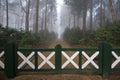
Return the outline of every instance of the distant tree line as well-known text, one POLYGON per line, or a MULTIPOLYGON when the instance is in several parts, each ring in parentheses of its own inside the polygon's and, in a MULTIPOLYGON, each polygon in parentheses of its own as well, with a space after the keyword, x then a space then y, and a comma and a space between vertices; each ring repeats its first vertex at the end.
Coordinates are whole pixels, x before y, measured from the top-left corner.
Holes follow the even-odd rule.
POLYGON ((35 33, 37 33, 41 30, 46 30, 53 31, 55 30, 52 30, 55 25, 56 17, 57 16, 56 9, 56 0, 0 0, 0 23, 4 25, 8 28, 9 27, 13 27, 20 30, 20 28, 24 29, 27 32, 31 31, 35 33))
POLYGON ((84 34, 88 29, 92 31, 93 30, 95 30, 97 26, 102 26, 109 22, 116 23, 120 20, 120 0, 64 0, 67 5, 70 6, 71 12, 70 14, 74 16, 74 18, 75 18, 73 22, 75 28, 76 26, 79 27, 82 25, 82 30, 83 36, 84 34), (80 26, 80 18, 82 18, 82 23, 80 26))

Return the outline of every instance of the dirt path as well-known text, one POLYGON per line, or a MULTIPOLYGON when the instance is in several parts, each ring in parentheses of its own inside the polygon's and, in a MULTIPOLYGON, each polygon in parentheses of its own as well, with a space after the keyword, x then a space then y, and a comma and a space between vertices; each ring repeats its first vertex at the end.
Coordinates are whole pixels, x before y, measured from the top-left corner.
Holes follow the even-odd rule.
POLYGON ((70 48, 70 45, 66 42, 64 40, 58 39, 54 41, 50 44, 49 48, 53 48, 57 45, 59 44, 64 48, 70 48))
POLYGON ((88 74, 84 75, 80 74, 41 74, 37 75, 28 75, 20 76, 14 79, 15 80, 102 80, 102 78, 100 77, 96 77, 96 75, 92 75, 88 74), (89 78, 89 76, 90 76, 90 77, 89 78))

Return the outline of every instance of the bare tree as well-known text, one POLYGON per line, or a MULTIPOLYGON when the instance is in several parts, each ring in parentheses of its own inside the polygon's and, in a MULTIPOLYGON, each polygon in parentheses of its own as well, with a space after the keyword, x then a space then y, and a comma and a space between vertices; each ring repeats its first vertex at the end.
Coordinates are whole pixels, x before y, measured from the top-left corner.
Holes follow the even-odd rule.
POLYGON ((34 32, 37 33, 38 33, 38 29, 39 23, 38 25, 39 17, 39 0, 36 0, 36 12, 35 19, 35 23, 34 32))
POLYGON ((29 30, 29 19, 30 7, 30 2, 32 1, 28 0, 29 1, 26 0, 26 9, 23 7, 22 2, 21 0, 20 0, 20 4, 22 9, 25 13, 26 18, 25 19, 25 29, 27 33, 29 30))
POLYGON ((2 12, 1 14, 2 10, 2 7, 1 0, 0 1, 0 25, 2 22, 2 12))
POLYGON ((90 3, 90 29, 92 32, 93 26, 93 0, 91 0, 90 3))
POLYGON ((103 0, 99 0, 100 6, 100 13, 99 13, 100 25, 101 27, 103 24, 103 0))
POLYGON ((46 0, 45 3, 45 30, 47 30, 47 15, 48 7, 47 6, 48 0, 46 0))
POLYGON ((26 24, 25 22, 26 31, 29 31, 29 19, 30 7, 30 0, 28 0, 28 3, 26 7, 26 24))
POLYGON ((8 5, 8 0, 6 0, 6 28, 8 28, 9 24, 9 18, 8 5))
POLYGON ((112 22, 115 23, 117 19, 116 18, 114 7, 113 8, 112 0, 109 0, 110 9, 112 18, 112 22))
POLYGON ((86 26, 86 21, 87 11, 87 7, 88 1, 87 0, 83 0, 84 5, 83 6, 83 25, 82 30, 83 36, 85 36, 86 26))

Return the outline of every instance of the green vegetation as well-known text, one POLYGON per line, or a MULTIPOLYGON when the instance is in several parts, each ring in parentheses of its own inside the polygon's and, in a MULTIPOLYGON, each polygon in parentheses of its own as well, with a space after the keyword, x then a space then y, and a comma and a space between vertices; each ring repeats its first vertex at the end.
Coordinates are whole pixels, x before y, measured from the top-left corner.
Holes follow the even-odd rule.
POLYGON ((65 32, 64 30, 63 38, 68 42, 71 44, 83 44, 87 46, 96 46, 103 41, 105 41, 112 44, 114 46, 120 46, 120 23, 112 24, 108 23, 110 24, 105 25, 107 26, 102 26, 97 29, 98 30, 92 31, 86 31, 85 36, 82 36, 82 31, 78 28, 71 28, 73 29, 66 28, 65 32))
POLYGON ((100 42, 101 41, 106 41, 116 46, 120 45, 120 24, 108 24, 110 25, 106 25, 105 27, 98 28, 97 32, 96 30, 96 36, 95 34, 96 41, 100 42))
POLYGON ((21 30, 22 31, 20 31, 13 29, 10 28, 6 29, 8 28, 3 28, 1 24, 0 27, 0 47, 4 47, 7 43, 14 42, 15 43, 20 47, 24 47, 31 48, 35 47, 36 48, 43 47, 47 46, 45 45, 51 42, 50 41, 54 40, 57 36, 54 32, 50 32, 46 30, 42 30, 37 34, 36 34, 29 32, 25 32, 21 30))
POLYGON ((82 40, 82 34, 81 36, 82 32, 78 27, 76 28, 71 28, 73 29, 66 28, 63 34, 63 38, 68 42, 72 44, 77 44, 81 41, 79 40, 82 40))

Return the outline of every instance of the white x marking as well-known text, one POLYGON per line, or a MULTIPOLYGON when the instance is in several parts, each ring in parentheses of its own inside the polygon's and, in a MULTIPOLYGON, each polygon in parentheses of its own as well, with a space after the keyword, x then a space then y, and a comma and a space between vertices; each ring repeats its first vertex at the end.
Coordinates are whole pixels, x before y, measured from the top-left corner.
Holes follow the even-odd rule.
POLYGON ((43 60, 43 61, 38 67, 38 69, 41 69, 46 63, 53 69, 55 69, 55 67, 52 62, 48 61, 54 56, 55 52, 53 52, 47 57, 46 57, 40 52, 38 52, 38 54, 43 60))
POLYGON ((84 57, 88 60, 82 65, 82 69, 86 68, 86 66, 90 63, 97 69, 99 69, 99 66, 93 61, 95 57, 97 57, 99 55, 99 51, 95 52, 90 58, 86 53, 87 52, 82 51, 82 55, 84 55, 84 57))
POLYGON ((27 64, 33 69, 35 69, 35 67, 31 61, 30 63, 30 60, 33 56, 35 53, 36 52, 33 52, 27 57, 24 56, 23 53, 22 54, 19 50, 17 53, 23 60, 23 61, 18 67, 18 69, 20 69, 26 64, 27 64))
POLYGON ((79 67, 73 60, 79 53, 79 51, 75 52, 70 58, 64 51, 62 51, 62 55, 68 60, 62 65, 62 69, 63 69, 70 63, 72 63, 75 68, 79 69, 79 67))
POLYGON ((113 63, 111 67, 112 69, 116 67, 119 62, 120 64, 120 56, 119 56, 113 51, 112 50, 112 54, 116 59, 113 63))
MULTIPOLYGON (((3 68, 5 67, 3 62, 1 60, 0 63, 1 68, 5 69, 3 68)), ((4 54, 4 51, 2 51, 0 55, 0 59, 4 54)))

